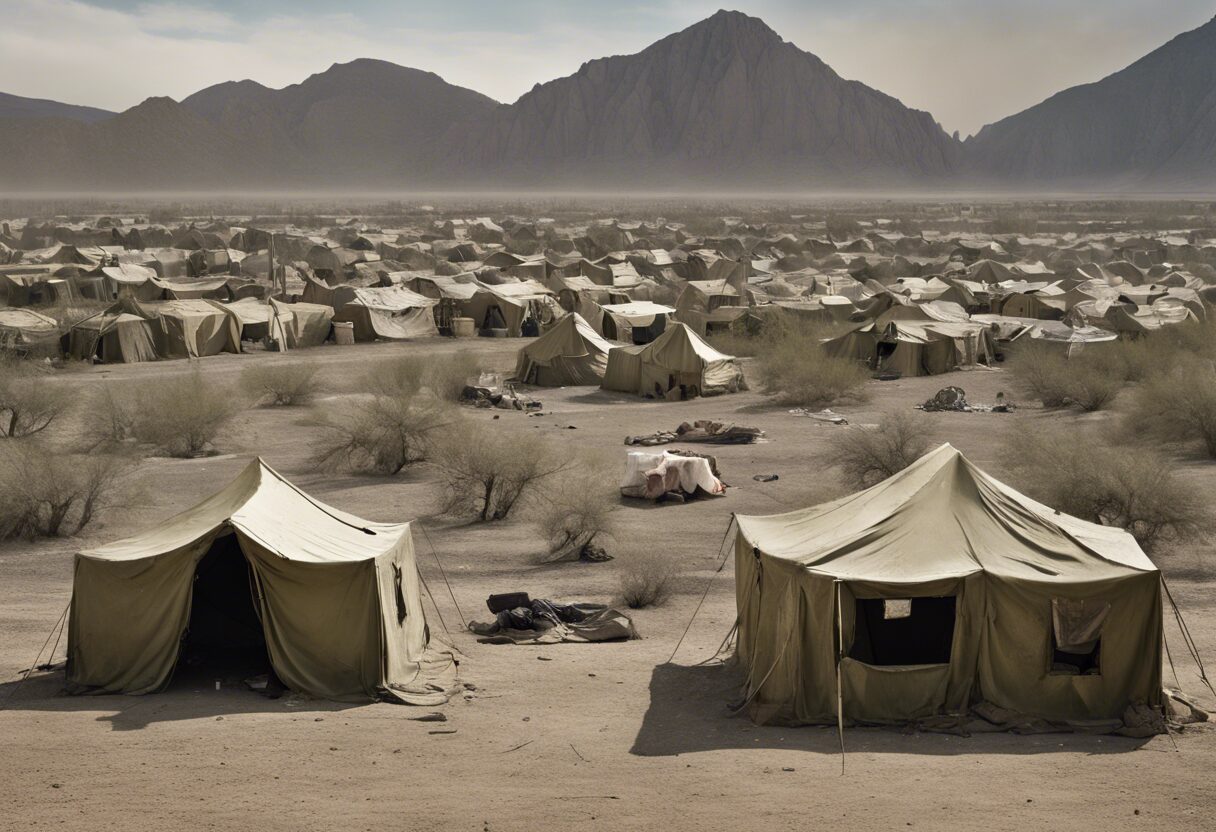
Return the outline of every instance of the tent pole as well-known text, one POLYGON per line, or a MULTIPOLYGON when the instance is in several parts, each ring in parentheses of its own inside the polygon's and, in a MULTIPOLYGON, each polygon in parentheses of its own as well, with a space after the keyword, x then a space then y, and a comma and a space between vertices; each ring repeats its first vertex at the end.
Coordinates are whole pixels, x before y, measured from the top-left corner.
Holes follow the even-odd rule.
POLYGON ((836 666, 836 682, 837 720, 841 757, 841 777, 845 772, 845 756, 842 693, 841 662, 843 654, 843 621, 841 597, 841 580, 835 580, 836 600, 838 647, 836 666))

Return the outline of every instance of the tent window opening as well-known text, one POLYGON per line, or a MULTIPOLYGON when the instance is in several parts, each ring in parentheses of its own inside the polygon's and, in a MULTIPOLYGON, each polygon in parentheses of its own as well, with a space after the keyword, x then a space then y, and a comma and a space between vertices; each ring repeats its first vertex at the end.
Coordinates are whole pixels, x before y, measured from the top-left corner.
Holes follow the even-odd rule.
POLYGON ((398 623, 402 624, 408 616, 407 608, 402 586, 403 574, 401 567, 395 564, 392 565, 397 617, 398 623))
POLYGON ((175 679, 184 684, 209 684, 213 678, 237 684, 248 677, 271 673, 271 669, 263 627, 259 617, 250 578, 249 566, 235 534, 230 533, 216 539, 196 567, 188 627, 181 643, 175 679))
POLYGON ((1100 675, 1101 663, 1102 629, 1111 605, 1105 601, 1052 598, 1051 673, 1059 675, 1100 675))
POLYGON ((956 616, 956 598, 951 596, 902 599, 856 599, 854 638, 848 654, 850 658, 872 665, 893 666, 944 664, 950 663, 956 616))

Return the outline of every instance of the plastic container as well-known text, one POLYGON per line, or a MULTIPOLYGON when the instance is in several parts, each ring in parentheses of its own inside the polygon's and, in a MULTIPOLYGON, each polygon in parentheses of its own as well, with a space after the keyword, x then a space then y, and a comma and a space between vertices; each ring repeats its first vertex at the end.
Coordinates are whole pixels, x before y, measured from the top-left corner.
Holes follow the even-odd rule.
POLYGON ((355 343, 354 330, 354 324, 351 322, 333 322, 334 338, 334 342, 338 345, 352 345, 355 343))
POLYGON ((451 322, 451 329, 453 336, 460 337, 474 337, 476 334, 475 322, 473 318, 461 317, 454 317, 451 322))

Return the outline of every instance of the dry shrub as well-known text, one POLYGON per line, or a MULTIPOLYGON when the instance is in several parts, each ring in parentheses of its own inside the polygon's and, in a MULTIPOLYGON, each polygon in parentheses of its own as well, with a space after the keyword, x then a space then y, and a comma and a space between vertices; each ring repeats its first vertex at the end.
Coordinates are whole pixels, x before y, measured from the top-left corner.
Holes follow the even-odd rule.
POLYGON ((837 443, 828 454, 828 462, 839 469, 847 486, 856 489, 868 488, 907 468, 930 449, 932 426, 925 417, 906 411, 891 411, 883 416, 875 428, 860 427, 839 431, 837 443))
POLYGON ((89 399, 89 418, 83 427, 83 437, 86 447, 93 448, 118 445, 134 438, 135 424, 141 404, 134 385, 105 382, 89 399))
POLYGON ((335 415, 322 417, 319 421, 326 434, 314 457, 316 464, 325 469, 388 476, 395 475, 409 465, 424 461, 432 453, 434 432, 451 423, 456 417, 449 406, 428 396, 417 396, 407 399, 376 395, 370 400, 353 404, 335 415))
POLYGON ((315 365, 299 362, 287 363, 265 363, 251 366, 243 370, 240 377, 241 389, 253 400, 260 403, 264 402, 274 406, 287 406, 302 404, 318 390, 316 377, 318 369, 315 365))
POLYGON ((532 433, 492 429, 486 424, 467 419, 457 423, 443 438, 436 458, 448 495, 448 512, 473 514, 481 521, 506 519, 517 505, 541 491, 552 478, 570 469, 575 463, 567 451, 532 433))
POLYGON ((1129 417, 1129 425, 1143 435, 1166 442, 1200 442, 1209 457, 1216 458, 1216 366, 1209 361, 1192 357, 1181 361, 1169 370, 1147 379, 1137 390, 1129 417))
POLYGON ((1055 509, 1092 522, 1126 529, 1149 553, 1165 544, 1190 540, 1209 528, 1209 515, 1201 497, 1177 476, 1168 460, 1149 447, 1115 446, 1093 428, 1063 427, 1049 429, 1039 426, 1013 431, 1002 452, 1002 462, 1012 473, 1013 482, 1029 496, 1055 509))
POLYGON ((190 373, 140 385, 133 393, 136 410, 131 427, 131 437, 142 443, 150 445, 162 453, 174 457, 191 457, 201 455, 235 416, 241 407, 229 386, 207 379, 196 369, 190 373))
POLYGON ((658 549, 634 547, 620 555, 617 560, 620 565, 619 586, 622 601, 631 609, 640 609, 664 604, 671 596, 674 590, 675 570, 671 562, 658 549))
POLYGON ((553 487, 547 489, 547 500, 538 513, 538 526, 548 544, 550 554, 561 556, 583 552, 599 538, 611 534, 615 511, 619 506, 619 490, 606 458, 589 456, 576 462, 573 467, 554 480, 553 487))
POLYGON ((1127 382, 1128 368, 1117 349, 1106 351, 1107 344, 1092 345, 1070 359, 1061 349, 1040 343, 1031 343, 1019 349, 1010 364, 1015 380, 1027 395, 1039 400, 1046 408, 1076 406, 1087 412, 1097 411, 1109 406, 1127 382))
POLYGON ((78 533, 87 526, 112 497, 117 483, 131 467, 122 457, 99 453, 80 454, 60 453, 39 440, 25 443, 7 443, 0 451, 0 492, 6 496, 0 502, 0 539, 19 537, 59 536, 78 533))
POLYGON ((778 404, 819 409, 841 403, 854 403, 864 401, 868 393, 864 388, 870 373, 860 362, 826 355, 822 345, 823 339, 831 335, 825 327, 798 322, 783 316, 774 319, 761 336, 756 354, 765 392, 774 396, 778 404))
POLYGON ((476 353, 459 352, 450 355, 431 357, 404 355, 376 362, 366 375, 360 388, 375 395, 408 398, 424 391, 428 391, 437 398, 446 401, 458 401, 465 387, 478 376, 480 368, 480 358, 476 353))
POLYGON ((0 358, 0 437, 20 438, 40 433, 70 410, 72 402, 71 392, 61 385, 51 383, 36 367, 11 358, 0 358))

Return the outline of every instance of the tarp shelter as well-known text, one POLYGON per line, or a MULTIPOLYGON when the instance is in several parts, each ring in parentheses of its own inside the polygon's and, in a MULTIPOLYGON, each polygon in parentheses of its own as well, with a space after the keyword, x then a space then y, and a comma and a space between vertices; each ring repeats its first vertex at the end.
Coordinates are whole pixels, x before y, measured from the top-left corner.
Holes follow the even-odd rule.
POLYGON ((643 300, 617 304, 603 304, 599 306, 600 315, 598 321, 588 320, 607 339, 642 345, 650 343, 665 331, 671 316, 676 312, 674 308, 643 300))
POLYGON ((536 281, 524 281, 485 286, 485 291, 476 293, 462 305, 464 315, 473 319, 478 329, 484 332, 497 329, 505 329, 509 338, 522 336, 525 321, 533 320, 538 330, 549 325, 560 312, 560 308, 552 292, 536 281))
POLYGON ((26 348, 56 338, 58 334, 58 324, 55 319, 30 309, 0 308, 0 348, 26 348))
POLYGON ((76 554, 69 623, 67 681, 75 692, 143 694, 162 690, 182 663, 182 651, 198 650, 219 668, 260 655, 288 688, 315 697, 344 701, 394 697, 423 704, 437 704, 456 679, 451 657, 431 649, 409 524, 371 523, 310 498, 257 458, 228 486, 194 507, 140 535, 76 554))
POLYGON ((334 316, 334 322, 353 322, 355 341, 362 342, 381 340, 398 340, 438 334, 432 310, 437 301, 400 286, 387 287, 354 288, 354 298, 344 305, 334 316))
POLYGON ((158 356, 154 331, 154 322, 123 310, 122 306, 117 305, 74 324, 63 340, 64 353, 77 360, 95 360, 102 363, 137 363, 157 360, 158 356))
POLYGON ((644 346, 622 346, 611 349, 602 385, 604 389, 671 399, 680 399, 737 392, 746 388, 741 367, 735 357, 718 352, 682 323, 672 323, 656 340, 644 346))
POLYGON ((670 492, 677 492, 683 495, 713 496, 725 493, 726 487, 713 472, 713 468, 708 459, 701 456, 691 456, 665 451, 629 451, 626 460, 626 470, 621 481, 620 490, 623 496, 655 500, 670 492))
POLYGON ((600 385, 607 368, 609 352, 615 345, 604 339, 576 312, 563 317, 547 332, 519 350, 514 378, 522 383, 553 387, 557 386, 600 385))
POLYGON ((139 302, 129 298, 121 300, 111 309, 136 315, 151 322, 158 355, 165 358, 203 357, 227 352, 240 353, 240 321, 234 313, 218 302, 205 300, 179 300, 156 302, 139 302))
POLYGON ((871 369, 897 371, 903 376, 935 375, 973 366, 980 363, 990 364, 996 351, 992 332, 988 326, 978 323, 915 321, 898 320, 882 325, 871 322, 824 342, 824 351, 829 356, 864 361, 871 369))
POLYGON ((750 716, 759 723, 831 723, 836 721, 838 673, 844 718, 864 722, 904 721, 937 714, 964 713, 979 701, 1049 720, 1118 720, 1130 704, 1161 705, 1162 601, 1158 570, 1127 532, 1078 520, 1031 500, 979 470, 950 445, 940 446, 900 473, 862 492, 814 507, 772 516, 739 516, 735 548, 739 656, 748 671, 750 716))

